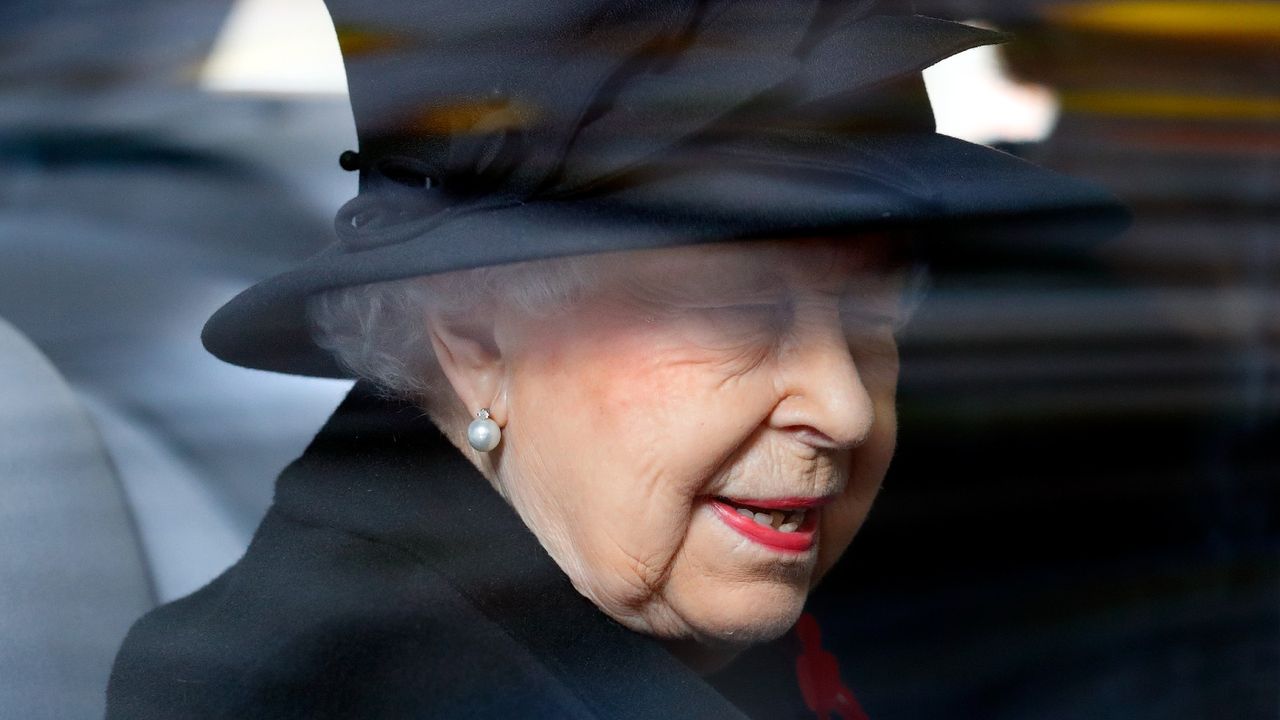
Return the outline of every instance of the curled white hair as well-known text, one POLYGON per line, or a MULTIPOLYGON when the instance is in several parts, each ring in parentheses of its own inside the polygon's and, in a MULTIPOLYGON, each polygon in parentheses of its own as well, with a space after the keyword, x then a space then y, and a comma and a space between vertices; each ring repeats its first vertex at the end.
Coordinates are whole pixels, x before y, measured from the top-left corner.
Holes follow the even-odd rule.
POLYGON ((428 333, 426 318, 433 312, 446 317, 462 317, 496 301, 497 306, 518 310, 535 317, 548 315, 579 297, 589 286, 595 274, 588 257, 574 257, 486 267, 334 289, 314 296, 307 303, 314 341, 330 353, 355 376, 373 381, 389 394, 436 406, 446 385, 428 333))

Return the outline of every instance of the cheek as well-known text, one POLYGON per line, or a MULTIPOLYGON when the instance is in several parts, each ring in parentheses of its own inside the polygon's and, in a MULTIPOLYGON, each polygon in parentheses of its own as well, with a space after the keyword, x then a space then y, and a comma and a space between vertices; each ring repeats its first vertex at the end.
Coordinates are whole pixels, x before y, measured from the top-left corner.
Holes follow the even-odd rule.
POLYGON ((749 392, 741 376, 730 386, 716 356, 691 354, 688 345, 647 326, 596 326, 543 333, 539 351, 527 355, 513 372, 511 388, 511 456, 518 464, 524 504, 537 506, 521 515, 537 517, 539 538, 558 537, 561 547, 552 551, 566 564, 577 562, 583 576, 575 579, 628 605, 646 601, 645 594, 657 591, 691 529, 696 497, 704 493, 717 470, 759 423, 759 414, 748 407, 725 411, 725 395, 749 397, 767 395, 757 390, 749 392))
POLYGON ((892 387, 887 378, 868 378, 869 389, 877 387, 877 423, 868 442, 845 456, 848 489, 824 514, 818 557, 800 565, 762 569, 725 560, 726 531, 714 517, 700 517, 695 502, 728 467, 764 476, 777 473, 781 462, 755 468, 732 465, 776 403, 777 394, 770 366, 741 351, 750 343, 699 344, 659 323, 627 322, 586 324, 580 317, 538 328, 536 345, 513 367, 510 388, 509 456, 514 470, 510 479, 521 485, 517 509, 580 590, 617 619, 652 615, 646 608, 669 605, 693 617, 739 619, 743 628, 793 622, 810 580, 815 583, 845 549, 864 519, 892 454, 895 436, 892 387))
POLYGON ((615 460, 642 484, 636 491, 689 498, 699 493, 710 477, 758 423, 767 406, 759 400, 768 397, 767 386, 760 379, 730 368, 726 354, 690 345, 685 338, 660 327, 640 326, 596 335, 593 342, 581 344, 570 361, 572 381, 581 390, 577 397, 591 426, 582 431, 600 447, 600 457, 615 460))

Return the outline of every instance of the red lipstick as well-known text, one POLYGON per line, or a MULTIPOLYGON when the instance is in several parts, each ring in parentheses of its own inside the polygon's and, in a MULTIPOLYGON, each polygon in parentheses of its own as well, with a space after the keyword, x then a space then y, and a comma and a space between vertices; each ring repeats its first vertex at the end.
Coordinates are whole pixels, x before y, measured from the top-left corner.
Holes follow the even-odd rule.
POLYGON ((817 508, 826 502, 827 498, 798 498, 767 500, 735 501, 719 498, 711 498, 709 502, 713 510, 724 523, 745 537, 771 549, 784 552, 797 553, 808 551, 814 545, 819 512, 817 508), (739 506, 751 509, 786 511, 806 510, 804 519, 795 531, 787 532, 757 522, 754 516, 750 517, 739 512, 739 506))
POLYGON ((729 499, 731 502, 756 508, 767 509, 775 509, 784 511, 817 508, 829 503, 831 499, 826 497, 795 497, 797 498, 755 499, 729 499))

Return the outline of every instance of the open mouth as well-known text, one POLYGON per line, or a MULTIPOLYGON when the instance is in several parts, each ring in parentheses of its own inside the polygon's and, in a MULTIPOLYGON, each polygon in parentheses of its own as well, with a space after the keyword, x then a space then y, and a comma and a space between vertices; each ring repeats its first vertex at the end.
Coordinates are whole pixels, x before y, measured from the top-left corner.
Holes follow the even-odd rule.
POLYGON ((809 500, 776 501, 740 500, 723 497, 709 498, 710 505, 723 522, 743 536, 772 549, 791 552, 803 552, 809 550, 814 544, 819 513, 816 502, 809 500))

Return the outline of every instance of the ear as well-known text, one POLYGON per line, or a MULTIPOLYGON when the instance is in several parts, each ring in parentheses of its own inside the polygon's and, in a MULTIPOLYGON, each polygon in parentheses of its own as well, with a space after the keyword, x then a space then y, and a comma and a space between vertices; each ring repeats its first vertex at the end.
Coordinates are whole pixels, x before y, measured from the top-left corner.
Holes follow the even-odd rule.
POLYGON ((431 314, 427 319, 429 337, 441 368, 461 404, 464 416, 473 419, 481 408, 488 408, 492 419, 501 427, 506 423, 505 385, 506 365, 497 337, 492 308, 475 308, 476 312, 465 317, 431 314))

